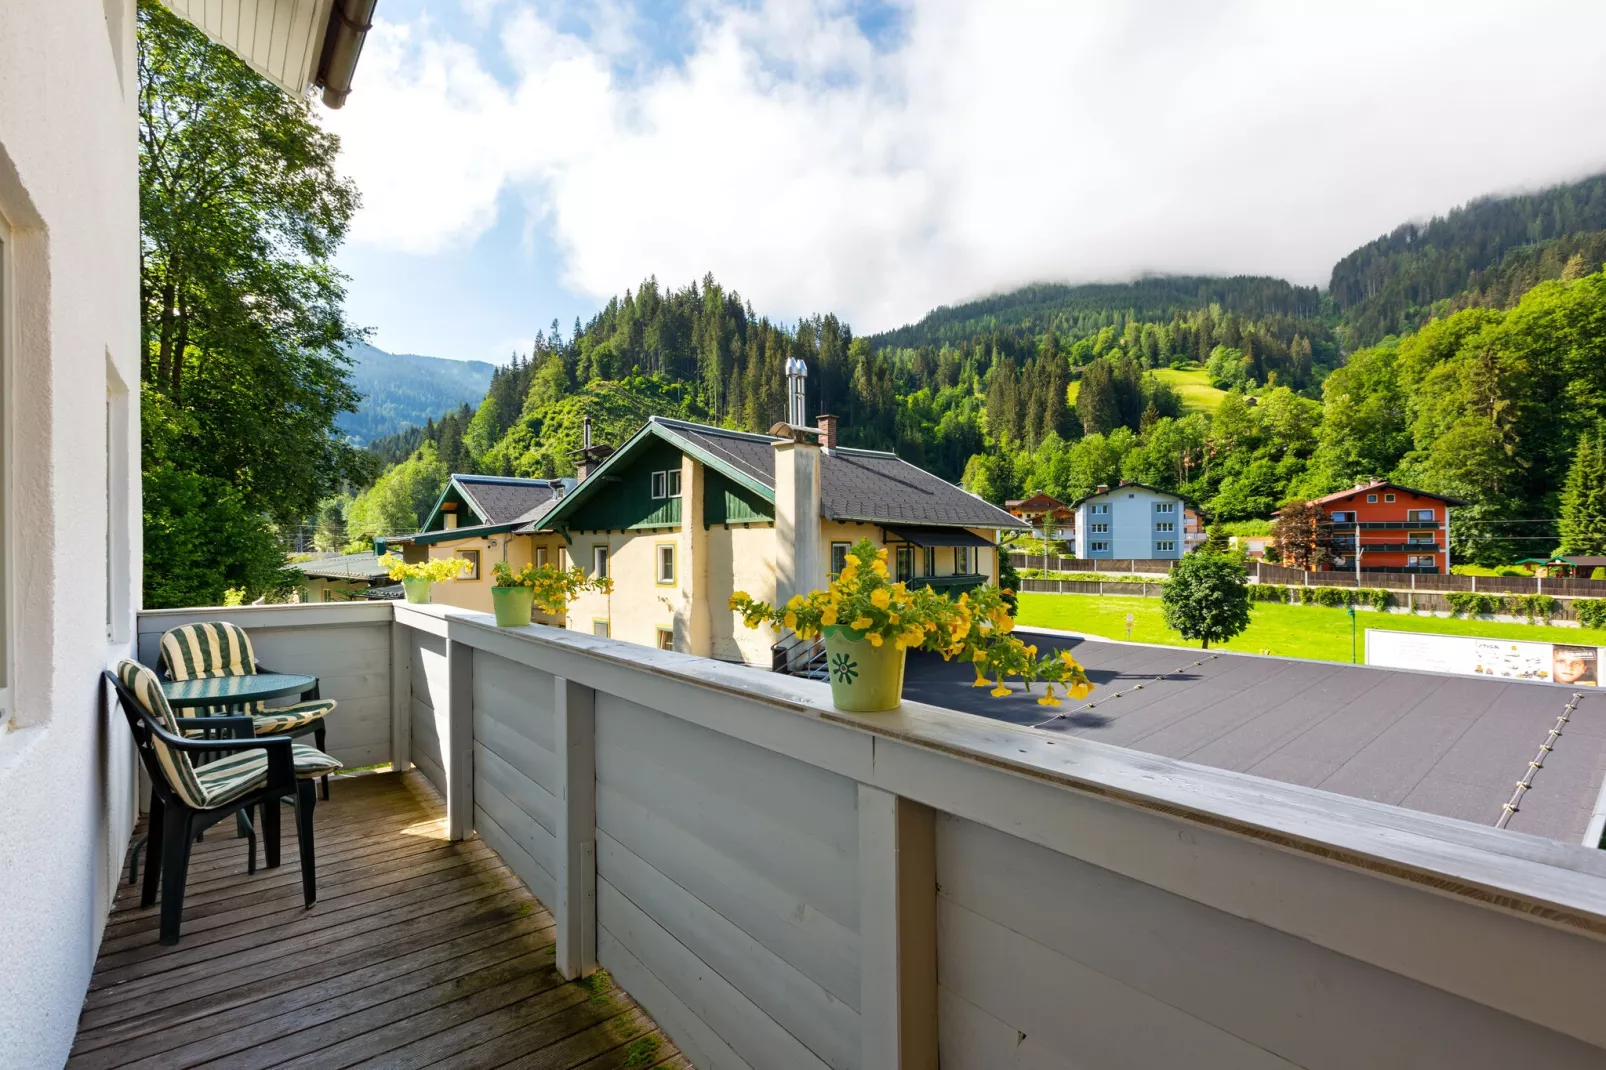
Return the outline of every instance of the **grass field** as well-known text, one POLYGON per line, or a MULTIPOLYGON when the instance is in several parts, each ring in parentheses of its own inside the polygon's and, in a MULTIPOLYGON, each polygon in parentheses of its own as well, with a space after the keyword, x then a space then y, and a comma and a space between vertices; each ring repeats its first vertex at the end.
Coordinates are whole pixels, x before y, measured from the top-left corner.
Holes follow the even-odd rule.
MULTIPOLYGON (((1186 369, 1157 369, 1153 373, 1156 377, 1172 386, 1178 392, 1184 412, 1200 412, 1212 414, 1226 393, 1210 385, 1208 376, 1204 370, 1198 367, 1186 369)), ((1067 395, 1069 404, 1074 406, 1082 383, 1078 380, 1070 384, 1067 395)))
MULTIPOLYGON (((1048 627, 1119 639, 1126 638, 1125 614, 1133 614, 1132 641, 1196 647, 1163 624, 1159 598, 1021 593, 1018 621, 1022 627, 1048 627)), ((1351 658, 1351 622, 1346 610, 1339 608, 1255 603, 1249 628, 1223 647, 1233 651, 1346 662, 1351 658)), ((1364 631, 1369 628, 1506 639, 1606 645, 1606 631, 1373 612, 1356 610, 1356 659, 1364 660, 1364 631)))

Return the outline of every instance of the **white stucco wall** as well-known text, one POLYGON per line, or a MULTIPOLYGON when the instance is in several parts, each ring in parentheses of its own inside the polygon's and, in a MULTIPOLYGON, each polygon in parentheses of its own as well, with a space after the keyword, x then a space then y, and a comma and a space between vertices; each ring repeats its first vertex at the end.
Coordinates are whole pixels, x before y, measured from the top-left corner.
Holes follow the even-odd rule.
POLYGON ((15 717, 0 733, 0 874, 5 874, 5 911, 0 913, 0 1067, 60 1066, 67 1056, 132 822, 132 746, 120 712, 98 713, 99 671, 129 651, 139 582, 138 393, 138 227, 133 0, 7 0, 0 4, 0 212, 10 231, 12 381, 5 390, 13 412, 13 591, 16 636, 15 717), (121 448, 107 449, 107 395, 114 380, 126 393, 121 448), (119 516, 108 504, 108 457, 115 453, 127 463, 117 475, 126 503, 119 516), (116 547, 115 578, 120 609, 108 628, 108 545, 116 547))

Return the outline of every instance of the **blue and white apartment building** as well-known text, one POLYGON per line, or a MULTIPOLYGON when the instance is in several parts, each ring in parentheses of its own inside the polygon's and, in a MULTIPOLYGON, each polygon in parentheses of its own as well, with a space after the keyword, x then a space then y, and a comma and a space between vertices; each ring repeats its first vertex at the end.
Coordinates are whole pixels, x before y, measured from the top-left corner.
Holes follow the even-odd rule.
POLYGON ((1124 483, 1114 488, 1100 486, 1095 493, 1075 503, 1075 554, 1076 558, 1161 559, 1180 559, 1185 551, 1185 501, 1181 496, 1136 483, 1124 483))

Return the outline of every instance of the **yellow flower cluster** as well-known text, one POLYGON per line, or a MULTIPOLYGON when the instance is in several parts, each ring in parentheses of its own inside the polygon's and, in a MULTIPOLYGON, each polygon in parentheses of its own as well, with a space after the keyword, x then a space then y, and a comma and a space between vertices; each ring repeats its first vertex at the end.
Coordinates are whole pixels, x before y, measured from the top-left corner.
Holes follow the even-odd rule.
POLYGON ((384 568, 392 581, 426 579, 436 583, 455 578, 470 566, 470 562, 462 558, 433 558, 425 561, 409 563, 393 554, 388 553, 378 559, 377 563, 384 568))
POLYGON ((516 570, 502 560, 493 565, 494 584, 499 587, 525 586, 532 589, 532 603, 538 610, 553 615, 562 615, 566 610, 568 602, 584 590, 593 590, 603 593, 612 592, 612 582, 609 577, 589 578, 577 565, 566 570, 552 564, 538 565, 530 563, 516 570))
POLYGON ((878 648, 889 642, 899 650, 924 649, 973 662, 977 675, 974 686, 991 686, 991 694, 1001 697, 1011 692, 1004 679, 1018 676, 1028 685, 1041 680, 1048 685, 1040 704, 1059 705, 1056 685, 1076 700, 1086 696, 1093 686, 1069 652, 1039 658, 1037 650, 1012 636, 1015 623, 1002 591, 987 585, 953 600, 924 586, 911 592, 903 582, 890 582, 886 552, 865 539, 854 545, 846 555, 844 567, 826 590, 793 596, 782 608, 752 599, 746 592, 736 592, 729 601, 730 609, 742 615, 745 625, 755 628, 767 624, 785 628, 806 639, 833 632, 850 641, 866 641, 878 648))

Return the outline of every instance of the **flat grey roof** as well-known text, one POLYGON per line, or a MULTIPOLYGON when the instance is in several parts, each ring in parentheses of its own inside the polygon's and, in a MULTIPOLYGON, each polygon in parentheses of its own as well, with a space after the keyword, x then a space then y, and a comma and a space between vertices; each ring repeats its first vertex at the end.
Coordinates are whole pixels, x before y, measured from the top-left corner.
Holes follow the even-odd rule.
POLYGON ((971 667, 917 652, 911 655, 904 696, 1017 724, 1042 724, 1042 728, 1183 760, 1492 826, 1574 694, 1582 695, 1507 828, 1573 844, 1581 843, 1606 775, 1606 693, 1545 683, 1519 682, 1058 636, 1022 630, 1018 633, 1044 650, 1071 648, 1097 687, 1087 700, 1047 708, 1021 694, 995 699, 969 686, 971 667))

